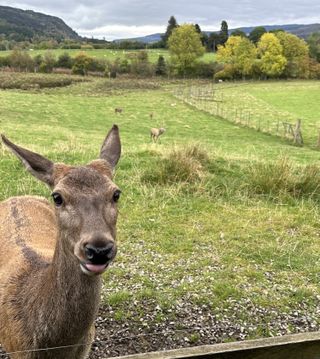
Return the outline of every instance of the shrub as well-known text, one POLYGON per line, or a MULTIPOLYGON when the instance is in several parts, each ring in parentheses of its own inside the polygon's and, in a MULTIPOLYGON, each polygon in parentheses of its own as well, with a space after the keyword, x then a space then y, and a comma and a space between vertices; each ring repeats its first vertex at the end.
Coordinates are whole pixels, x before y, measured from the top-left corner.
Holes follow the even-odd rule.
POLYGON ((251 190, 256 193, 274 197, 290 196, 294 198, 299 198, 303 197, 307 198, 320 199, 320 167, 315 165, 310 165, 303 167, 295 167, 285 156, 276 162, 260 163, 252 165, 249 169, 248 176, 248 183, 251 190))
POLYGON ((212 78, 217 72, 222 70, 222 66, 216 62, 214 62, 206 63, 201 61, 197 63, 196 63, 195 67, 194 72, 197 77, 206 78, 212 78))
POLYGON ((214 76, 214 79, 217 80, 232 80, 235 76, 235 70, 233 66, 229 64, 226 64, 223 69, 223 70, 218 71, 214 76))
POLYGON ((156 159, 152 166, 149 167, 143 174, 141 178, 142 181, 148 183, 163 185, 169 184, 184 183, 193 184, 199 181, 204 175, 203 169, 208 160, 208 154, 197 145, 191 145, 181 149, 174 149, 165 158, 156 159))
POLYGON ((56 64, 56 61, 54 56, 52 52, 46 52, 43 57, 43 59, 39 67, 39 71, 43 73, 51 73, 56 64))
POLYGON ((73 61, 70 55, 66 52, 62 54, 58 57, 58 59, 56 63, 56 67, 60 68, 64 68, 71 69, 73 65, 73 61))
POLYGON ((19 50, 14 50, 9 56, 9 64, 11 68, 13 68, 17 71, 23 71, 25 72, 34 70, 34 62, 30 55, 27 52, 19 50))
POLYGON ((0 68, 3 67, 8 67, 10 64, 10 60, 9 56, 0 56, 0 68))
POLYGON ((74 82, 81 81, 73 77, 60 75, 55 75, 55 76, 43 74, 17 73, 8 73, 0 72, 0 89, 22 89, 26 90, 31 89, 46 88, 61 87, 68 86, 74 82))
POLYGON ((93 60, 93 58, 82 52, 83 53, 79 53, 74 59, 74 63, 72 67, 72 71, 74 74, 83 75, 87 75, 88 72, 91 64, 92 64, 93 60))
POLYGON ((131 73, 142 77, 146 77, 154 75, 154 65, 149 62, 148 57, 148 53, 145 51, 140 51, 135 54, 134 55, 131 62, 131 73))
POLYGON ((165 58, 161 55, 158 57, 157 66, 156 64, 155 74, 159 76, 163 76, 167 74, 167 70, 165 58))

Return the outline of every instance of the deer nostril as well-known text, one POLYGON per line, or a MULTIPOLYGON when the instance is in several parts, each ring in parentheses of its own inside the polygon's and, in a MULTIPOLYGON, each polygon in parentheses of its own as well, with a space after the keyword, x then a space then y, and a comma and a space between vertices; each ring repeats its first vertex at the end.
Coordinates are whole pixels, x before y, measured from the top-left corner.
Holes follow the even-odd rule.
POLYGON ((97 247, 91 244, 86 244, 84 248, 85 252, 86 259, 90 261, 91 263, 96 264, 104 264, 114 256, 114 244, 115 243, 111 242, 106 245, 102 247, 97 247))
POLYGON ((93 248, 91 248, 87 246, 85 246, 85 253, 86 257, 88 260, 92 260, 94 257, 94 252, 93 248))

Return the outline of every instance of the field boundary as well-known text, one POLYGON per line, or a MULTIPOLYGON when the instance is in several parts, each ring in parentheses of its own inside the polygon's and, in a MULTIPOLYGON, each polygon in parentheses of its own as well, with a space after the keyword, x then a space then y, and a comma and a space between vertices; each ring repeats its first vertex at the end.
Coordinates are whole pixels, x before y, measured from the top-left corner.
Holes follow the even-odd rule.
POLYGON ((264 339, 249 340, 240 342, 209 345, 158 352, 145 353, 141 354, 117 357, 117 359, 172 359, 199 358, 240 359, 285 359, 289 358, 310 359, 319 359, 320 345, 320 332, 307 333, 288 335, 264 339))

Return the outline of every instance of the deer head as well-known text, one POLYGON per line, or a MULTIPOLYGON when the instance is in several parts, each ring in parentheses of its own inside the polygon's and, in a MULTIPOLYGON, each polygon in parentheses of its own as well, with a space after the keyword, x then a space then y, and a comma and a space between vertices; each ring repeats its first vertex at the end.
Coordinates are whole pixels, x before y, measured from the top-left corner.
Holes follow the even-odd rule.
POLYGON ((51 189, 58 225, 58 239, 66 256, 70 255, 70 260, 76 260, 84 273, 91 276, 103 273, 109 264, 114 259, 117 250, 116 241, 117 202, 120 196, 120 189, 112 182, 113 171, 120 157, 121 151, 121 146, 118 127, 114 125, 106 137, 100 152, 100 158, 84 166, 70 166, 59 163, 54 163, 42 156, 14 144, 3 135, 1 135, 4 144, 16 155, 31 174, 48 185, 51 189))

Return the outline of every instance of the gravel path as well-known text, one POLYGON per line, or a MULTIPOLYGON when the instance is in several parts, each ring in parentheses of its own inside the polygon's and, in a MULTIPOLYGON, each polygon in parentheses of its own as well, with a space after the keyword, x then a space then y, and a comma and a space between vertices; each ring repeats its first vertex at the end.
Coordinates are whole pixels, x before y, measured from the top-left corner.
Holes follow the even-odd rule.
MULTIPOLYGON (((257 337, 257 333, 261 333, 261 337, 276 336, 288 334, 319 330, 320 306, 320 300, 312 306, 302 302, 299 307, 285 313, 280 313, 276 311, 255 306, 248 300, 237 302, 227 301, 227 309, 221 310, 210 310, 206 305, 196 306, 184 301, 176 303, 175 307, 168 309, 164 312, 160 307, 151 301, 128 308, 135 319, 128 321, 118 321, 114 319, 114 311, 108 306, 101 308, 96 323, 96 337, 89 359, 104 359, 117 356, 136 353, 185 347, 197 345, 218 343, 231 340, 235 341, 249 339, 253 337, 257 337), (160 313, 162 320, 158 320, 160 313), (143 314, 140 308, 144 309, 143 314)), ((7 359, 7 356, 0 356, 1 359, 7 359)))

